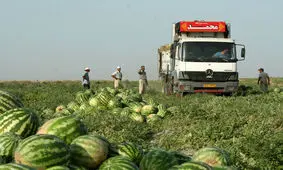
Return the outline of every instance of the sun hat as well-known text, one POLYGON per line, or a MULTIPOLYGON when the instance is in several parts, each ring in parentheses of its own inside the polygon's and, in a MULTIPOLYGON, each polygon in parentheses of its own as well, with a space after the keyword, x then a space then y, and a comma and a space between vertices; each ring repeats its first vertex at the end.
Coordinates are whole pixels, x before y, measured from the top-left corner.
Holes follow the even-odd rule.
POLYGON ((86 71, 91 69, 87 67, 84 69, 86 71))

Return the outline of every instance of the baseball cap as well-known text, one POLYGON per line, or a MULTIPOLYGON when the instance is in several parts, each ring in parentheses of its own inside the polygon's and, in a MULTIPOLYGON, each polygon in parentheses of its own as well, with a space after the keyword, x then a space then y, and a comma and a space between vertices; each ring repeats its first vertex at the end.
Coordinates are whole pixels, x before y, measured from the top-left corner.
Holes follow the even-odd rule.
POLYGON ((83 70, 87 71, 85 70, 89 70, 91 69, 87 67, 83 70))

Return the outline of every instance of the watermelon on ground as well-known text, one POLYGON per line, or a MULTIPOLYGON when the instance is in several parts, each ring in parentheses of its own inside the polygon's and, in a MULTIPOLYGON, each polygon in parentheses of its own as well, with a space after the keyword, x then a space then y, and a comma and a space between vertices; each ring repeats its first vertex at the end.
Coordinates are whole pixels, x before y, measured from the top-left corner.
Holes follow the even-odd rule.
POLYGON ((138 122, 145 122, 145 116, 140 114, 141 113, 132 113, 130 116, 131 119, 138 122))
POLYGON ((170 168, 169 170, 213 170, 213 168, 206 164, 201 162, 188 162, 184 163, 180 165, 176 165, 170 168))
POLYGON ((88 170, 88 169, 82 166, 75 165, 71 164, 69 164, 68 167, 70 170, 88 170))
POLYGON ((76 101, 80 104, 88 102, 88 101, 90 97, 91 96, 87 93, 82 92, 84 91, 80 91, 76 93, 76 98, 75 96, 76 101))
POLYGON ((72 112, 79 111, 79 109, 80 105, 77 103, 73 101, 69 103, 68 103, 67 107, 68 109, 74 111, 72 112))
POLYGON ((129 159, 125 157, 121 156, 114 156, 116 157, 112 157, 103 162, 101 166, 100 165, 99 170, 139 170, 138 166, 129 159))
POLYGON ((70 155, 69 151, 69 147, 64 143, 64 141, 57 137, 53 135, 34 135, 27 138, 20 142, 20 143, 16 149, 14 154, 15 162, 17 163, 26 165, 34 168, 41 169, 46 169, 47 167, 51 167, 57 165, 63 165, 67 163, 68 163, 70 155))
POLYGON ((104 140, 99 137, 89 135, 85 135, 77 138, 72 142, 70 146, 71 154, 71 160, 72 164, 86 166, 84 167, 91 168, 95 168, 99 166, 104 160, 106 160, 109 150, 108 149, 108 144, 104 140))
POLYGON ((124 156, 128 158, 133 162, 138 165, 139 165, 140 162, 143 157, 143 150, 140 146, 130 142, 127 142, 123 143, 119 145, 118 146, 118 151, 119 155, 124 156))
POLYGON ((174 151, 170 153, 173 154, 176 159, 178 160, 178 164, 180 164, 191 161, 193 159, 189 156, 188 156, 176 151, 174 151))
POLYGON ((37 134, 48 134, 57 136, 63 140, 68 144, 69 144, 76 138, 82 135, 88 134, 87 133, 87 129, 85 125, 81 122, 81 120, 73 116, 65 116, 63 117, 55 118, 48 121, 43 124, 38 131, 37 134))
POLYGON ((141 114, 142 114, 147 116, 151 114, 156 114, 158 111, 157 107, 156 107, 152 105, 144 105, 141 110, 141 114))
POLYGON ((102 104, 100 102, 99 100, 96 96, 94 96, 90 98, 89 101, 89 105, 93 107, 96 107, 102 104))
POLYGON ((147 122, 156 122, 162 119, 161 118, 159 115, 155 114, 151 114, 147 116, 147 122))
POLYGON ((37 130, 39 125, 39 120, 36 114, 33 110, 26 108, 14 108, 16 109, 12 109, 0 115, 0 134, 3 134, 7 132, 14 132, 14 133, 23 137, 27 137, 36 133, 37 130))
POLYGON ((129 107, 125 107, 125 109, 124 107, 120 114, 122 116, 130 116, 132 112, 130 108, 129 107))
POLYGON ((20 136, 10 132, 7 133, 3 133, 5 134, 0 135, 0 156, 3 160, 4 163, 4 159, 7 163, 13 160, 14 152, 16 148, 17 147, 19 142, 21 141, 21 137, 20 136))
POLYGON ((140 169, 143 170, 163 170, 168 169, 173 166, 178 164, 178 160, 175 158, 173 154, 164 150, 159 149, 155 149, 150 151, 142 158, 142 159, 140 163, 140 169))
POLYGON ((54 166, 46 169, 47 170, 69 170, 71 169, 65 166, 54 166))
POLYGON ((219 148, 213 147, 207 147, 199 150, 194 154, 192 160, 198 162, 203 162, 213 167, 216 166, 229 166, 230 164, 230 160, 229 156, 226 151, 223 150, 219 148))
POLYGON ((1 114, 11 109, 17 108, 19 107, 23 107, 23 104, 22 103, 17 97, 10 93, 5 91, 0 90, 0 114, 1 114))
POLYGON ((107 107, 110 109, 122 107, 122 105, 121 101, 117 98, 112 98, 108 103, 107 107))
POLYGON ((6 164, 0 165, 0 170, 37 170, 28 166, 14 163, 8 163, 10 164, 6 164))
POLYGON ((275 88, 274 91, 276 93, 280 93, 281 91, 281 89, 279 88, 275 88))

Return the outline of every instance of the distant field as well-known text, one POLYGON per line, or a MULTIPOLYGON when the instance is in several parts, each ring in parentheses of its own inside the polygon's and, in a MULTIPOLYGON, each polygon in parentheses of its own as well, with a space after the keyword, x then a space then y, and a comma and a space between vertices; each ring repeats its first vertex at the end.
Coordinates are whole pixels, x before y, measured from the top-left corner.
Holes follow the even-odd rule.
MULTIPOLYGON (((99 133, 114 143, 126 141, 134 142, 143 146, 144 148, 155 147, 163 148, 169 150, 175 150, 190 155, 194 153, 197 149, 207 146, 215 146, 228 150, 234 166, 240 169, 260 169, 264 168, 275 169, 283 164, 283 93, 276 93, 272 90, 278 87, 283 88, 283 78, 272 78, 272 83, 270 87, 270 93, 266 94, 249 94, 246 96, 238 96, 226 97, 201 94, 189 95, 182 98, 178 98, 174 96, 166 96, 161 93, 161 85, 159 81, 149 81, 150 88, 147 93, 142 97, 167 105, 168 107, 177 106, 177 109, 168 116, 161 120, 152 124, 134 122, 129 119, 117 119, 107 112, 103 112, 99 114, 85 116, 83 120, 91 133, 99 133)), ((53 110, 59 105, 66 105, 70 102, 75 100, 76 93, 82 90, 81 81, 48 81, 40 82, 18 81, 6 81, 0 83, 0 89, 8 91, 17 95, 23 102, 26 107, 32 108, 40 114, 44 109, 49 108, 53 110)), ((91 88, 95 91, 103 87, 113 86, 112 81, 91 81, 91 88)), ((241 79, 240 84, 251 86, 255 91, 259 90, 257 84, 257 79, 241 79)), ((138 90, 138 81, 124 81, 123 83, 125 88, 138 90)), ((44 116, 42 122, 47 121, 44 116)), ((50 119, 54 115, 48 115, 50 119)))

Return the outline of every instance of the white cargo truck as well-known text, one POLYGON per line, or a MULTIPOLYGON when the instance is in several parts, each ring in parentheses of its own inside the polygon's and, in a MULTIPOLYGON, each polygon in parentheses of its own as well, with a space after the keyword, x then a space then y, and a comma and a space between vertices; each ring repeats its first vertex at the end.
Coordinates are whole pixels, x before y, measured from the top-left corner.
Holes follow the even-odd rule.
POLYGON ((222 21, 181 21, 173 25, 172 34, 172 44, 161 46, 158 50, 158 71, 164 86, 163 91, 168 94, 175 93, 181 95, 185 93, 214 93, 230 95, 237 90, 239 82, 239 75, 237 69, 237 62, 245 59, 245 46, 241 44, 236 44, 234 40, 231 37, 231 31, 230 24, 222 21))

